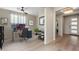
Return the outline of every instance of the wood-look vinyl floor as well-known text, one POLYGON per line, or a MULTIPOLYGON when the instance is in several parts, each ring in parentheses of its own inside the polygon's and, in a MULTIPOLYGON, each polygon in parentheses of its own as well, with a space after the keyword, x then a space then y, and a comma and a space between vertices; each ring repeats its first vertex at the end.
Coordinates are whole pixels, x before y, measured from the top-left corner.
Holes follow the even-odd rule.
POLYGON ((13 42, 11 41, 4 43, 2 51, 79 51, 79 37, 77 36, 65 35, 62 37, 56 37, 56 40, 49 44, 48 45, 44 45, 42 40, 38 40, 37 37, 33 37, 32 39, 26 40, 16 40, 13 42))

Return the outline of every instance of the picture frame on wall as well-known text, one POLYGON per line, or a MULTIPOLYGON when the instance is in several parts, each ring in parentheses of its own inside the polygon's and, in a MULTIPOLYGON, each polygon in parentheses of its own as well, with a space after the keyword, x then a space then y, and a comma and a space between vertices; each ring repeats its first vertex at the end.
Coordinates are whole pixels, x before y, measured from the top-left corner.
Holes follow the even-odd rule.
POLYGON ((41 16, 39 19, 39 25, 44 25, 44 20, 45 22, 44 17, 45 16, 41 16))
POLYGON ((1 18, 2 24, 7 24, 8 22, 8 18, 4 17, 1 18))
POLYGON ((33 20, 29 20, 29 25, 33 25, 33 20))

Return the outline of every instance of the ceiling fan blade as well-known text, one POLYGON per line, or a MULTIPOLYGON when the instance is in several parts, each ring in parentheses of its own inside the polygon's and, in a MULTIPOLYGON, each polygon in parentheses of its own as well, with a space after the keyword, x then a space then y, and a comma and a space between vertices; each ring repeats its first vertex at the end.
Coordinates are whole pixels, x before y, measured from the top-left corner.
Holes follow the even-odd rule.
POLYGON ((26 14, 29 14, 25 12, 23 12, 26 14))
POLYGON ((26 12, 25 13, 25 8, 23 7, 19 7, 21 8, 16 8, 21 11, 25 14, 29 14, 26 12))

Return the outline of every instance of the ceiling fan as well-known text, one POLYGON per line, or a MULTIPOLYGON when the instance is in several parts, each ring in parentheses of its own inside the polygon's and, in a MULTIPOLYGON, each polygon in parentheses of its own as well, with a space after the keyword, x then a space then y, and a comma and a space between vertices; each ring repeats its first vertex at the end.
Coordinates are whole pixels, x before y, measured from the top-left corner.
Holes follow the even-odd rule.
POLYGON ((25 13, 25 9, 27 8, 23 7, 18 7, 20 8, 16 8, 21 11, 25 14, 29 14, 26 12, 25 13))

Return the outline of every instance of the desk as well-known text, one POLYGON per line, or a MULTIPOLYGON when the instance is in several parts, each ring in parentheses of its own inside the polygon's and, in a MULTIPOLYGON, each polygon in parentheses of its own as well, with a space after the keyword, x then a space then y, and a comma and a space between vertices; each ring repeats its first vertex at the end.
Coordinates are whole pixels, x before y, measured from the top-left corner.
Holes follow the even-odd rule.
POLYGON ((38 39, 40 39, 44 41, 44 32, 41 31, 37 33, 38 37, 38 39))

